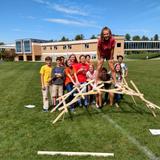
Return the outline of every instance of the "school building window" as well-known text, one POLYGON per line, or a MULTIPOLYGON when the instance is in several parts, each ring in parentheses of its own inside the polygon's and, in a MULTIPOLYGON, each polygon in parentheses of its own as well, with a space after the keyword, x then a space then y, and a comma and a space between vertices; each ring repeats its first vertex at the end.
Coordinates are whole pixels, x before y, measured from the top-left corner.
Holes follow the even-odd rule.
POLYGON ((46 46, 42 48, 44 49, 42 50, 46 50, 46 46))
POLYGON ((65 44, 63 47, 64 50, 68 48, 67 47, 65 44))
POLYGON ((72 49, 72 46, 70 45, 68 45, 68 49, 72 49))
POLYGON ((89 44, 85 44, 85 48, 89 48, 89 44))
POLYGON ((121 47, 121 43, 117 43, 117 47, 121 47))
POLYGON ((54 50, 57 50, 59 48, 56 46, 54 46, 54 50))
POLYGON ((52 46, 50 46, 50 50, 52 50, 52 46))

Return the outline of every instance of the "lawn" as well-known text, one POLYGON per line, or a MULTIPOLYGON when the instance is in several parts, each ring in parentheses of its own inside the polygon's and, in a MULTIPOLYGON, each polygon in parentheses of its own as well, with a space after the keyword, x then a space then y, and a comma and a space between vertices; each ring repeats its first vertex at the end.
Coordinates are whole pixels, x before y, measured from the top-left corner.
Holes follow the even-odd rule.
MULTIPOLYGON (((42 63, 22 62, 4 62, 0 64, 0 142, 0 160, 78 160, 101 160, 106 159, 113 160, 140 160, 155 159, 160 156, 160 136, 152 136, 149 131, 150 128, 155 128, 160 129, 160 111, 157 111, 157 118, 154 118, 141 101, 136 98, 138 105, 137 107, 133 104, 132 99, 128 96, 124 96, 124 98, 120 104, 120 108, 105 106, 102 110, 97 110, 90 107, 88 111, 79 107, 73 116, 73 120, 66 114, 64 121, 58 121, 54 127, 51 122, 59 113, 46 113, 42 112, 42 102, 40 85, 39 70, 42 63), (56 151, 99 152, 112 152, 116 155, 113 157, 103 158, 87 157, 43 156, 37 155, 37 150, 56 151), (33 104, 37 106, 33 109, 28 109, 23 106, 28 104, 33 104)), ((144 94, 147 99, 160 106, 160 61, 153 61, 148 60, 144 61, 133 61, 127 62, 129 69, 129 80, 133 80, 139 88, 144 94)))
POLYGON ((132 53, 125 56, 127 59, 137 59, 142 60, 155 58, 159 58, 160 57, 160 53, 158 52, 153 53, 155 52, 151 53, 153 52, 145 52, 143 53, 138 53, 140 54, 132 53))

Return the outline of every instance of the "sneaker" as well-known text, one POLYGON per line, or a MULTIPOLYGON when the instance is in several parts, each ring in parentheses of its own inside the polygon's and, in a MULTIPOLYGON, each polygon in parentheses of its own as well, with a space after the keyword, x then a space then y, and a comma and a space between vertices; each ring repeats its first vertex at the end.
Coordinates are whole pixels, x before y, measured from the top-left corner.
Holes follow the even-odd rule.
POLYGON ((48 109, 43 109, 43 112, 48 112, 48 109))
POLYGON ((99 108, 99 106, 96 102, 96 107, 99 108))

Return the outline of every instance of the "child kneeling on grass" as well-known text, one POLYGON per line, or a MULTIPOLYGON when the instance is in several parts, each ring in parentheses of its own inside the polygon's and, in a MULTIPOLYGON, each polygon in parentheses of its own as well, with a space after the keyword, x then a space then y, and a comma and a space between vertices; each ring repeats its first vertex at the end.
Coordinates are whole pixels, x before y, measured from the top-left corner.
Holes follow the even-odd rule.
POLYGON ((63 94, 63 86, 65 78, 64 72, 64 68, 65 67, 61 66, 61 59, 62 58, 58 57, 56 59, 56 67, 53 68, 52 73, 52 81, 53 87, 52 89, 53 103, 54 108, 56 105, 56 99, 57 97, 61 97, 63 94))
POLYGON ((51 101, 52 99, 52 85, 50 83, 51 79, 52 65, 52 59, 51 57, 47 57, 46 56, 45 61, 46 64, 42 66, 40 70, 41 80, 42 95, 43 97, 43 110, 44 112, 48 112, 49 106, 49 93, 50 91, 51 101))
MULTIPOLYGON (((102 99, 103 95, 102 92, 99 92, 96 96, 96 107, 98 108, 102 108, 105 101, 106 103, 108 99, 108 93, 105 93, 104 100, 103 102, 103 97, 102 99)), ((99 73, 98 80, 101 81, 109 81, 111 77, 110 76, 107 72, 107 69, 103 67, 100 71, 99 73)), ((111 85, 107 83, 104 83, 104 89, 109 89, 111 85)), ((110 92, 109 95, 110 97, 110 92)))

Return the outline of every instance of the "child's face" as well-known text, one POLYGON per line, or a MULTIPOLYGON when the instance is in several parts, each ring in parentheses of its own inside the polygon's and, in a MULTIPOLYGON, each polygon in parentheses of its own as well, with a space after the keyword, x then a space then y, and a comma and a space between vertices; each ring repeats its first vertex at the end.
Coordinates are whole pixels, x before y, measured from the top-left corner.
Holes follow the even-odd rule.
POLYGON ((70 59, 73 63, 75 60, 75 56, 73 54, 70 58, 70 59))
POLYGON ((61 62, 64 63, 64 59, 65 58, 61 57, 61 62))
POLYGON ((67 63, 70 68, 72 66, 72 62, 69 60, 68 59, 67 63))
POLYGON ((45 63, 49 66, 51 66, 52 62, 51 60, 46 60, 45 63))
POLYGON ((91 64, 89 67, 89 71, 92 72, 94 71, 94 68, 91 64))
POLYGON ((103 32, 103 36, 105 40, 108 40, 110 38, 110 34, 109 30, 104 30, 103 32))
POLYGON ((60 62, 62 61, 58 60, 56 62, 58 66, 62 63, 60 62))
POLYGON ((119 63, 122 63, 123 60, 122 57, 119 57, 118 60, 119 63))
POLYGON ((81 64, 82 63, 85 63, 86 61, 85 57, 83 55, 80 59, 81 64))
POLYGON ((121 68, 120 69, 120 65, 116 65, 115 71, 118 72, 120 72, 121 68))
POLYGON ((86 58, 87 63, 88 62, 90 62, 90 57, 88 55, 86 58))

